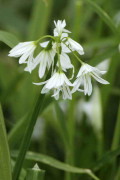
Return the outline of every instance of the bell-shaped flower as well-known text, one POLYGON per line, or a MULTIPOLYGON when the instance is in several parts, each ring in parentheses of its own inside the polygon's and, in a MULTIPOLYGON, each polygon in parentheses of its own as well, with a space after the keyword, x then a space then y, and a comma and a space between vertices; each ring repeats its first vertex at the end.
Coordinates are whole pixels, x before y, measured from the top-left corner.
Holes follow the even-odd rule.
POLYGON ((40 85, 45 84, 45 85, 42 90, 41 93, 43 94, 47 93, 51 90, 53 90, 53 94, 52 97, 55 97, 56 100, 59 99, 60 92, 62 92, 62 95, 63 99, 72 99, 72 94, 69 86, 73 86, 73 85, 66 76, 63 72, 57 72, 55 73, 54 73, 52 77, 48 80, 44 82, 40 83, 35 83, 33 84, 40 85))
POLYGON ((41 79, 44 75, 47 68, 49 70, 52 64, 53 62, 54 64, 54 58, 55 54, 54 50, 50 49, 52 50, 44 50, 46 49, 43 50, 38 54, 34 60, 34 69, 39 63, 39 76, 41 79))
POLYGON ((50 41, 45 41, 47 42, 40 43, 40 46, 44 48, 33 60, 31 63, 27 64, 27 68, 26 66, 25 71, 33 72, 31 71, 34 70, 39 63, 39 76, 41 79, 44 75, 47 68, 49 70, 51 66, 54 62, 54 59, 55 53, 54 49, 50 48, 51 49, 46 49, 50 41))
MULTIPOLYGON (((85 54, 84 53, 83 47, 77 42, 72 39, 68 37, 66 42, 65 43, 67 47, 67 51, 68 50, 68 46, 71 51, 76 51, 81 55, 85 54)), ((66 47, 63 47, 63 51, 65 52, 66 47)))
POLYGON ((36 47, 36 45, 34 41, 28 41, 30 42, 26 42, 20 43, 17 45, 10 51, 8 56, 14 57, 18 58, 16 57, 20 57, 19 62, 21 64, 23 63, 27 63, 27 58, 28 60, 28 61, 32 61, 33 59, 33 54, 36 47))
POLYGON ((92 88, 91 77, 92 77, 97 81, 102 84, 109 84, 109 82, 101 78, 100 75, 104 74, 106 72, 104 71, 100 71, 98 68, 94 67, 91 66, 85 63, 84 63, 80 69, 77 75, 77 78, 73 84, 74 86, 72 92, 73 94, 75 91, 79 91, 79 87, 83 85, 84 89, 84 93, 85 95, 89 95, 90 96, 92 92, 92 88))

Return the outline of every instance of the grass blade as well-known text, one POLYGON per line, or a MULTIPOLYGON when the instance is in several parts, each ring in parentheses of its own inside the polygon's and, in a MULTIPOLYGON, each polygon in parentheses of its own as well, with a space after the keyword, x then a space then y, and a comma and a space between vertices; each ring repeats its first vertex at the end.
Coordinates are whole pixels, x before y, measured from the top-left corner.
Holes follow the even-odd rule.
POLYGON ((42 0, 36 0, 34 6, 32 15, 29 28, 29 32, 28 39, 37 39, 41 36, 44 35, 45 32, 48 24, 51 11, 53 1, 52 0, 46 1, 46 3, 42 0))
POLYGON ((106 12, 98 5, 93 1, 91 0, 85 0, 86 2, 87 3, 92 7, 101 18, 110 28, 115 34, 119 32, 118 31, 115 25, 112 20, 106 12))
POLYGON ((112 145, 111 149, 113 150, 117 148, 119 144, 120 138, 120 104, 119 102, 118 112, 118 116, 117 117, 115 129, 113 139, 112 145))
POLYGON ((114 160, 116 160, 114 159, 120 155, 120 148, 119 146, 116 150, 105 153, 102 157, 102 158, 99 159, 95 164, 92 169, 95 171, 97 171, 101 168, 108 163, 109 163, 114 160))
POLYGON ((11 170, 11 166, 10 157, 8 145, 6 133, 4 121, 2 110, 1 105, 0 106, 0 180, 12 180, 11 170))

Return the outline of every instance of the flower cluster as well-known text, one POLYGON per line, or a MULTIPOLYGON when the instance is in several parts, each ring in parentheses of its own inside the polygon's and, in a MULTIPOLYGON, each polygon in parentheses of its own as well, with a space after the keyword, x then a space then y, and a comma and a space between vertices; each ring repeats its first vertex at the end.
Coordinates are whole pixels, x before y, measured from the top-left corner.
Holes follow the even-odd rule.
POLYGON ((39 66, 39 70, 38 74, 40 79, 43 78, 48 70, 51 72, 51 77, 43 82, 37 83, 33 83, 37 85, 41 85, 45 84, 41 91, 42 94, 47 93, 52 90, 53 94, 52 96, 56 99, 59 99, 60 94, 62 94, 63 99, 72 99, 72 93, 76 92, 77 91, 84 92, 85 95, 91 95, 92 91, 92 87, 91 78, 92 77, 97 81, 100 83, 105 84, 109 84, 109 82, 101 78, 101 75, 105 73, 105 71, 101 71, 97 68, 89 65, 80 60, 77 54, 81 55, 85 54, 82 46, 78 43, 69 37, 69 35, 71 32, 66 29, 65 28, 66 24, 65 20, 61 21, 62 20, 58 20, 56 23, 54 20, 55 27, 53 32, 53 36, 48 35, 41 38, 36 41, 24 42, 20 43, 16 46, 9 52, 9 56, 14 57, 20 57, 19 59, 19 63, 22 64, 26 64, 25 71, 27 71, 31 73, 37 66, 39 66), (73 54, 81 64, 81 66, 76 78, 76 79, 73 83, 70 81, 74 76, 74 67, 72 63, 71 62, 69 55, 70 53, 74 53, 73 54), (68 78, 66 74, 68 70, 68 69, 72 69, 72 75, 70 79, 68 78), (38 47, 42 49, 41 50, 35 57, 35 52, 38 47), (40 42, 45 38, 49 38, 49 41, 44 42, 40 42))

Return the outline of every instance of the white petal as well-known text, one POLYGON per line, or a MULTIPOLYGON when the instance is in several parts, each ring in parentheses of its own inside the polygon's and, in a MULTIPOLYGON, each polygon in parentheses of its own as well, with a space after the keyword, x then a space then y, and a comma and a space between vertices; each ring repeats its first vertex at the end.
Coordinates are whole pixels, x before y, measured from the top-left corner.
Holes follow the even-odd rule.
POLYGON ((50 41, 45 41, 47 42, 40 43, 40 46, 44 48, 47 47, 47 46, 49 42, 50 41))
POLYGON ((60 89, 54 89, 54 94, 51 96, 56 98, 54 99, 58 99, 59 97, 59 95, 60 89))
POLYGON ((73 66, 70 61, 70 59, 68 55, 64 53, 63 52, 60 56, 60 61, 62 68, 66 70, 66 69, 73 68, 73 66))
POLYGON ((64 73, 63 75, 65 83, 69 86, 73 86, 73 85, 68 79, 64 73))
POLYGON ((34 42, 22 42, 24 43, 20 43, 13 48, 10 52, 11 53, 12 53, 20 49, 23 49, 32 44, 34 42))
POLYGON ((21 56, 19 60, 19 64, 25 63, 26 60, 29 56, 30 55, 28 51, 27 53, 25 53, 21 56))
POLYGON ((31 51, 32 53, 36 47, 35 44, 31 43, 28 44, 23 46, 19 45, 11 50, 9 56, 16 57, 16 56, 20 56, 25 53, 29 52, 31 55, 31 51))
POLYGON ((77 75, 77 77, 79 77, 85 74, 85 73, 89 73, 88 72, 85 65, 82 65, 77 75))
POLYGON ((63 91, 63 99, 72 99, 72 95, 70 90, 68 86, 63 86, 62 93, 63 91))
POLYGON ((42 59, 40 63, 39 70, 39 77, 42 78, 44 76, 45 72, 47 66, 46 59, 42 59))
POLYGON ((74 88, 73 86, 72 93, 73 93, 78 90, 81 85, 82 81, 82 78, 77 78, 73 84, 74 88))
POLYGON ((33 68, 33 52, 29 57, 28 59, 27 66, 30 73, 32 72, 33 68))
POLYGON ((41 85, 46 84, 48 80, 43 82, 37 83, 32 83, 36 85, 41 85))
POLYGON ((85 75, 88 88, 87 90, 87 94, 90 96, 92 92, 92 90, 91 77, 87 74, 85 75))
POLYGON ((55 73, 48 81, 46 85, 47 90, 48 89, 50 89, 54 88, 58 80, 58 75, 59 77, 58 73, 55 73))
POLYGON ((48 89, 44 86, 41 91, 41 94, 45 94, 49 92, 49 89, 48 89))
POLYGON ((71 52, 71 50, 67 47, 68 46, 63 43, 61 43, 62 51, 62 52, 69 53, 71 52))
POLYGON ((91 76, 97 81, 102 84, 109 84, 109 82, 101 78, 101 77, 94 73, 95 74, 91 73, 91 76))
POLYGON ((68 42, 71 49, 71 50, 76 51, 81 55, 85 54, 84 53, 83 47, 78 43, 72 39, 70 38, 68 38, 68 42))

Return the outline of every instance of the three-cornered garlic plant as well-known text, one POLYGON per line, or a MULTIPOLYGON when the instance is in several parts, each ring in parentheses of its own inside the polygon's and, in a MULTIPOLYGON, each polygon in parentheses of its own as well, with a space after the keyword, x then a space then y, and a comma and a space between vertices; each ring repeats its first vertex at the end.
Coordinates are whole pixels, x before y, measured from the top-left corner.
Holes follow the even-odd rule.
POLYGON ((26 64, 26 66, 24 70, 29 72, 31 73, 38 65, 39 67, 38 73, 40 79, 44 77, 45 76, 47 71, 49 71, 51 75, 49 79, 39 83, 33 83, 36 85, 41 85, 45 84, 41 91, 42 94, 49 93, 47 92, 53 91, 52 95, 56 100, 59 99, 61 93, 63 98, 64 99, 72 99, 72 94, 77 91, 84 92, 85 95, 89 95, 90 96, 92 92, 92 88, 91 77, 95 79, 97 81, 102 84, 109 84, 109 82, 101 78, 101 75, 105 73, 105 71, 102 71, 95 67, 93 67, 85 63, 81 60, 77 54, 81 55, 85 54, 82 46, 78 43, 69 37, 69 35, 71 32, 66 29, 65 30, 66 24, 65 20, 61 21, 62 20, 58 20, 56 23, 54 20, 55 27, 53 31, 53 36, 48 35, 44 36, 39 39, 35 41, 25 42, 20 43, 16 46, 9 52, 9 56, 14 57, 20 57, 19 60, 19 64, 26 64), (69 55, 72 52, 76 59, 80 62, 81 66, 76 78, 76 79, 73 83, 69 80, 73 79, 74 75, 74 67, 72 63, 71 62, 69 55), (68 70, 68 69, 72 69, 72 74, 71 78, 68 78, 66 74, 68 70), (35 51, 38 47, 42 50, 36 55, 35 51), (48 38, 49 38, 49 41, 41 42, 42 40, 48 38))

